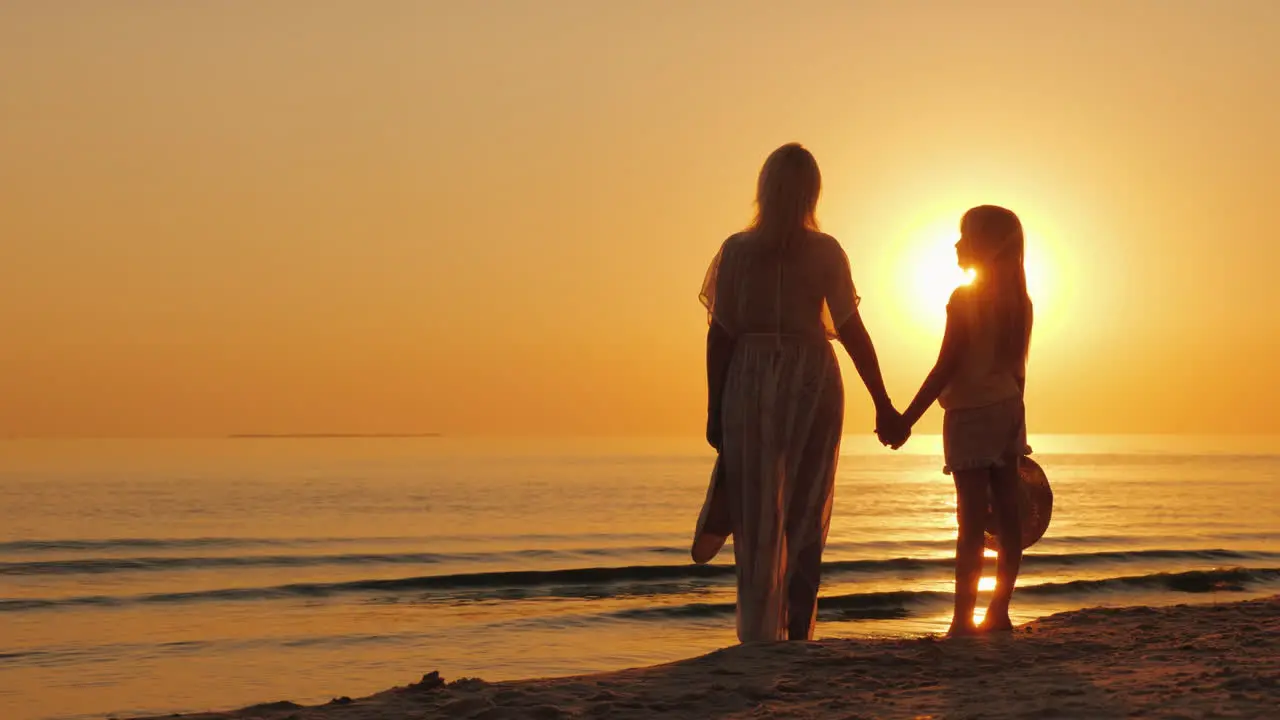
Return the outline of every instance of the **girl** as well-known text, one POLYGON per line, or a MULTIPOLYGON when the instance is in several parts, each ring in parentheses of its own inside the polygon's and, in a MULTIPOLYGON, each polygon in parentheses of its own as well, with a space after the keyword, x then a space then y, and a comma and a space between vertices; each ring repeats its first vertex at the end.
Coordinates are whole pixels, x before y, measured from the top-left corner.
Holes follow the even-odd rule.
POLYGON ((1024 265, 1024 233, 1018 217, 1008 209, 990 205, 971 208, 962 218, 956 250, 959 266, 974 273, 973 283, 955 290, 947 307, 947 324, 938 360, 903 417, 904 434, 936 400, 945 410, 943 436, 946 473, 953 475, 957 493, 957 534, 954 613, 949 635, 1012 630, 1009 607, 1022 556, 1021 529, 1018 500, 1018 461, 1031 450, 1026 445, 1024 393, 1026 364, 1032 325, 1032 305, 1027 292, 1024 265), (998 555, 997 584, 981 627, 975 627, 973 618, 983 559, 984 528, 989 500, 997 518, 1001 547, 998 555))

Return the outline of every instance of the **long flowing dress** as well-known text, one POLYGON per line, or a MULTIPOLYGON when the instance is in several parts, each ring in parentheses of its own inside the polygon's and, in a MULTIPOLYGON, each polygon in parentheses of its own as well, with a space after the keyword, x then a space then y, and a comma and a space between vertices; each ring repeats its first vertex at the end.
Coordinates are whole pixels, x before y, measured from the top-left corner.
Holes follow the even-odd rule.
POLYGON ((844 391, 832 342, 839 327, 856 312, 858 301, 846 254, 834 237, 814 232, 784 248, 772 238, 747 231, 727 238, 708 270, 701 295, 711 322, 719 323, 735 340, 722 402, 723 437, 721 455, 732 527, 737 578, 737 631, 740 641, 779 640, 801 633, 812 639, 822 553, 829 528, 843 419, 844 391))

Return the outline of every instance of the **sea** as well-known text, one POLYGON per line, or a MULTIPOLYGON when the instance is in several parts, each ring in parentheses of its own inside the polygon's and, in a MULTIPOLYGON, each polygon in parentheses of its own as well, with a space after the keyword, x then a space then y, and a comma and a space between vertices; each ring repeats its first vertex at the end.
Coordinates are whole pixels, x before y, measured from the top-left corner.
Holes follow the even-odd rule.
MULTIPOLYGON (((567 675, 651 665, 703 654, 735 643, 732 546, 708 566, 691 565, 688 548, 714 459, 697 439, 480 439, 421 438, 237 438, 194 440, 0 440, 0 719, 19 720, 112 717, 228 709, 281 699, 314 704, 416 682, 425 673, 496 680, 567 675)), ((1052 524, 1029 553, 1013 604, 1015 622, 1091 606, 1228 602, 1280 593, 1280 437, 1032 436, 1031 443, 1055 490, 1052 524)), ((896 454, 863 437, 845 438, 839 468, 833 521, 824 562, 818 633, 823 638, 916 636, 943 631, 949 618, 955 503, 952 481, 941 472, 939 438, 921 435, 896 454)))

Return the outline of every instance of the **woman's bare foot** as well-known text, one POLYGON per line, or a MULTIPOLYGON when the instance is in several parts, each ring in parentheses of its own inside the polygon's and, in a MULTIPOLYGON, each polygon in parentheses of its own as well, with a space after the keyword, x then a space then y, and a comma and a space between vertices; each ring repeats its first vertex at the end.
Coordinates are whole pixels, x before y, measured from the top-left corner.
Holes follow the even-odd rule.
POLYGON ((965 622, 958 620, 953 620, 946 634, 947 637, 967 637, 979 635, 979 629, 973 624, 972 620, 965 622))

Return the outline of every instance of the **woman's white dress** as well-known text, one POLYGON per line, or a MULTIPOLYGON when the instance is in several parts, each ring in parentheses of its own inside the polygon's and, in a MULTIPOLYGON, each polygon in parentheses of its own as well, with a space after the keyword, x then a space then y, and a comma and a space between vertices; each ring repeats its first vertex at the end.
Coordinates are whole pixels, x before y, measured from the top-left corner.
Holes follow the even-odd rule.
POLYGON ((738 582, 737 629, 741 641, 787 639, 788 627, 807 622, 809 638, 816 618, 816 602, 793 608, 791 598, 811 590, 816 597, 822 552, 829 526, 843 421, 844 397, 840 372, 830 340, 836 337, 836 329, 855 313, 858 301, 845 251, 833 237, 815 232, 782 250, 771 238, 748 232, 728 238, 707 271, 701 296, 712 322, 719 323, 735 340, 722 403, 723 438, 721 454, 732 521, 738 582))

